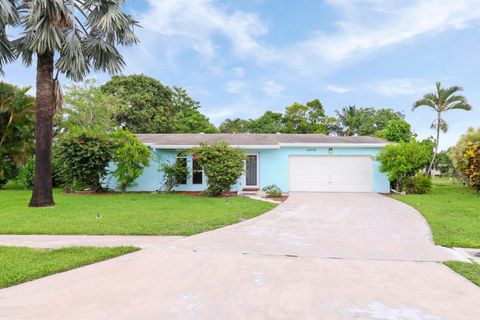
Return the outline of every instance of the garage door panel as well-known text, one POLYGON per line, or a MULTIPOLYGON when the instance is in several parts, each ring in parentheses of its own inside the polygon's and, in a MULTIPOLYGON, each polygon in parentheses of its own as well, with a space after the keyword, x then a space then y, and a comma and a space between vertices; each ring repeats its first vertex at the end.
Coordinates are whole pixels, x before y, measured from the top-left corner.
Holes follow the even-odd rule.
POLYGON ((373 178, 373 167, 371 157, 367 156, 291 156, 289 159, 289 177, 290 191, 332 192, 372 192, 373 178))

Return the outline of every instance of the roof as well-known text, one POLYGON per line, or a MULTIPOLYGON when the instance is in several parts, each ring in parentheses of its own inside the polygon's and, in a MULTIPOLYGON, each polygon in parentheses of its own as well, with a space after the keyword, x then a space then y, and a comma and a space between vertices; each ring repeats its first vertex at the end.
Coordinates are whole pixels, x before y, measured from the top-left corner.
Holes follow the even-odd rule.
POLYGON ((244 133, 240 134, 137 134, 138 138, 145 144, 154 148, 188 148, 202 144, 211 144, 220 141, 224 141, 233 146, 248 148, 278 148, 284 146, 301 146, 305 147, 326 146, 337 146, 380 147, 384 146, 388 143, 382 139, 366 136, 329 136, 321 134, 255 134, 244 133))

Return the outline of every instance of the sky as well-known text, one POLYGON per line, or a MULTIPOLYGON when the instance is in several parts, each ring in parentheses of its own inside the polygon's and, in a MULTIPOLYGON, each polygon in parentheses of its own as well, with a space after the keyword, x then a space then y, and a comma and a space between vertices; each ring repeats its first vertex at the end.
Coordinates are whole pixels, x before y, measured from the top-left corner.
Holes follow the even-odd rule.
MULTIPOLYGON (((217 125, 227 118, 256 118, 267 110, 280 111, 295 102, 303 103, 318 98, 329 115, 347 105, 381 108, 386 107, 402 111, 420 138, 434 136, 434 131, 429 127, 436 116, 430 108, 411 110, 412 104, 426 93, 434 91, 435 81, 441 81, 444 86, 461 85, 464 89, 463 93, 474 108, 471 112, 451 111, 444 116, 450 126, 448 133, 442 136, 440 146, 442 150, 454 144, 469 127, 480 128, 480 0, 241 0, 126 0, 125 10, 137 19, 143 28, 135 29, 141 41, 139 45, 121 50, 127 65, 122 74, 143 74, 154 77, 166 85, 186 88, 191 96, 201 103, 203 112, 217 125)), ((35 68, 26 68, 18 62, 6 67, 5 81, 23 86, 35 84, 35 68)), ((110 76, 105 74, 91 74, 100 83, 107 82, 110 76)), ((69 80, 63 79, 63 84, 68 84, 69 80)))

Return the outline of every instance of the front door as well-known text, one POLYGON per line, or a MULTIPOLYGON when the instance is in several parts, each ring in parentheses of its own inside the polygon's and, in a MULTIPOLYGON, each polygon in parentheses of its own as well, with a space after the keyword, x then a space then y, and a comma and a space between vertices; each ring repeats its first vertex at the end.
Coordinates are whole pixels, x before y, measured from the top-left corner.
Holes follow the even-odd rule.
POLYGON ((247 155, 246 166, 246 173, 245 171, 246 179, 246 186, 250 187, 254 187, 258 186, 258 175, 257 171, 258 157, 257 155, 247 155))

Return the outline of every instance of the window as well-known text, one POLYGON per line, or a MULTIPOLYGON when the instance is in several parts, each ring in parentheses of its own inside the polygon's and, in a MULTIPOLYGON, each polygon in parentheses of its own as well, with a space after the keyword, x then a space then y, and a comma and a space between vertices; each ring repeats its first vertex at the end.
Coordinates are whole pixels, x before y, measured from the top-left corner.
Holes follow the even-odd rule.
POLYGON ((192 159, 192 172, 193 184, 202 184, 203 182, 203 172, 202 168, 194 156, 192 159))
MULTIPOLYGON (((186 155, 182 153, 178 153, 177 156, 176 160, 176 164, 179 166, 187 167, 187 157, 186 155)), ((187 184, 187 178, 186 176, 179 181, 179 184, 187 184)))

